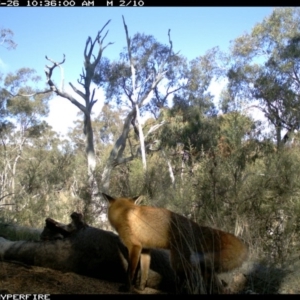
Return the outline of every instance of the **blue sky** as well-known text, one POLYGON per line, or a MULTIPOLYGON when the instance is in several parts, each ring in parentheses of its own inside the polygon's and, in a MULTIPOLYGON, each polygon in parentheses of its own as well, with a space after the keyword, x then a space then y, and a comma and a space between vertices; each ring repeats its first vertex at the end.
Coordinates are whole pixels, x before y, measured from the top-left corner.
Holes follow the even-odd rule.
MULTIPOLYGON (((73 8, 14 8, 0 7, 0 28, 10 28, 14 33, 14 40, 18 45, 16 50, 10 50, 0 47, 0 73, 12 72, 22 67, 34 68, 41 77, 45 80, 44 68, 47 63, 45 55, 57 61, 61 60, 65 53, 66 61, 64 65, 65 79, 66 83, 71 82, 76 83, 82 68, 84 44, 88 36, 94 38, 96 34, 109 19, 112 19, 107 28, 109 32, 105 41, 115 43, 107 48, 103 55, 111 59, 118 59, 120 52, 126 44, 125 34, 121 16, 124 15, 131 37, 137 32, 153 35, 159 42, 168 43, 168 29, 171 29, 171 35, 174 50, 191 59, 203 54, 209 49, 218 45, 223 51, 228 49, 230 41, 245 33, 250 31, 255 24, 261 21, 272 12, 273 7, 173 7, 117 8, 113 7, 73 8)), ((75 118, 77 109, 65 99, 51 99, 49 122, 55 129, 65 127, 72 126, 72 122, 75 118), (68 116, 65 115, 67 109, 68 116)), ((99 110, 103 99, 99 99, 99 110)), ((100 92, 98 97, 103 97, 100 92)))

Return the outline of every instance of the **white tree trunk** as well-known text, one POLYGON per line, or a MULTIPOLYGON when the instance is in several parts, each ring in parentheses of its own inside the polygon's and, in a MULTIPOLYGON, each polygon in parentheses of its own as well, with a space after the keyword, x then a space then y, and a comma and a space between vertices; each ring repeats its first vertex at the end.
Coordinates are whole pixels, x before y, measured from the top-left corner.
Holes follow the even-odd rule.
POLYGON ((143 167, 144 171, 148 170, 147 169, 146 157, 145 146, 144 136, 141 123, 140 113, 138 105, 136 103, 136 118, 138 125, 139 137, 140 143, 140 147, 142 159, 143 167))
POLYGON ((173 172, 171 163, 169 159, 168 159, 164 150, 162 150, 162 153, 166 161, 168 166, 169 174, 173 187, 175 187, 175 177, 173 172))

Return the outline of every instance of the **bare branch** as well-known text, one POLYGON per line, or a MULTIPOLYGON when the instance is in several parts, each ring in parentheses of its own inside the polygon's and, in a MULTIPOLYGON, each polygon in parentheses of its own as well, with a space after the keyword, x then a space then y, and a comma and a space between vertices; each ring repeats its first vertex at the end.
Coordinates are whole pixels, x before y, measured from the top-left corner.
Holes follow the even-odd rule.
POLYGON ((164 74, 167 72, 165 70, 163 73, 163 69, 166 63, 168 62, 170 57, 171 57, 173 48, 173 45, 170 34, 171 30, 170 29, 168 30, 169 44, 170 44, 169 53, 167 57, 164 61, 159 68, 159 73, 164 74))
POLYGON ((14 94, 5 89, 2 90, 6 92, 11 96, 14 97, 20 96, 25 97, 32 97, 36 95, 45 94, 52 92, 52 90, 51 89, 43 91, 37 92, 30 94, 18 94, 20 93, 14 94))
MULTIPOLYGON (((283 127, 289 130, 292 130, 293 128, 293 126, 285 121, 285 120, 280 117, 279 112, 277 107, 268 102, 267 103, 268 107, 269 107, 269 111, 267 111, 267 110, 260 106, 256 105, 252 105, 247 107, 250 108, 257 108, 263 112, 266 116, 270 116, 270 114, 273 113, 273 114, 275 113, 276 115, 276 119, 281 121, 280 122, 284 125, 283 127), (271 111, 271 112, 272 113, 268 112, 271 111)), ((270 118, 268 119, 275 125, 270 118)))
POLYGON ((124 16, 122 14, 123 23, 126 35, 126 39, 128 50, 129 59, 131 62, 131 53, 130 44, 130 40, 128 30, 128 28, 125 22, 124 16))
POLYGON ((61 86, 62 92, 64 89, 64 79, 63 68, 61 66, 65 61, 65 54, 63 54, 63 58, 62 62, 58 63, 54 61, 46 56, 46 59, 52 62, 53 66, 51 67, 50 67, 46 65, 46 69, 47 67, 49 71, 45 70, 46 75, 47 77, 48 83, 52 90, 54 91, 53 88, 54 84, 51 79, 53 71, 57 66, 60 68, 61 72, 61 86), (50 81, 53 84, 49 84, 50 81))
POLYGON ((165 121, 164 121, 160 122, 161 123, 155 125, 151 127, 145 136, 145 139, 153 132, 157 130, 167 122, 165 121))
POLYGON ((169 85, 166 90, 166 92, 163 98, 161 100, 159 96, 157 87, 156 86, 154 90, 156 98, 159 102, 159 105, 157 105, 160 109, 164 104, 165 102, 169 95, 170 95, 174 93, 183 88, 183 86, 181 86, 177 88, 173 89, 175 90, 169 91, 169 90, 171 86, 169 85))
POLYGON ((175 177, 173 171, 173 169, 171 163, 166 154, 164 150, 162 150, 162 153, 166 161, 168 166, 169 174, 173 187, 175 188, 175 177))
POLYGON ((53 66, 52 67, 46 66, 47 67, 50 69, 51 69, 50 77, 52 74, 52 72, 56 66, 58 66, 64 63, 65 61, 65 54, 63 54, 63 58, 62 62, 58 63, 47 57, 47 55, 45 56, 47 60, 48 60, 53 63, 53 66))
POLYGON ((139 136, 139 131, 137 126, 136 125, 136 113, 135 116, 132 118, 131 123, 134 129, 135 134, 139 139, 140 134, 139 136))
MULTIPOLYGON (((101 40, 100 43, 102 44, 107 35, 109 31, 107 29, 107 31, 104 36, 101 40)), ((101 33, 107 25, 108 25, 111 20, 109 20, 103 27, 100 31, 100 35, 101 33)))
MULTIPOLYGON (((169 42, 170 44, 169 53, 167 57, 164 61, 159 68, 158 72, 159 72, 157 76, 156 74, 156 78, 155 82, 153 82, 151 89, 149 92, 149 94, 156 88, 158 84, 163 78, 167 71, 167 70, 162 71, 165 65, 168 61, 172 54, 173 46, 172 40, 171 39, 170 32, 171 30, 169 28, 168 32, 169 42)), ((167 90, 167 93, 165 97, 164 98, 164 102, 169 95, 170 94, 175 92, 180 89, 181 89, 181 87, 177 89, 169 93, 168 92, 169 87, 167 90)), ((147 94, 142 101, 144 102, 149 96, 147 94)))
POLYGON ((105 48, 114 43, 109 43, 104 47, 102 47, 102 44, 104 40, 108 33, 108 30, 105 34, 104 36, 100 41, 101 35, 101 34, 104 29, 109 23, 112 20, 108 20, 108 21, 102 28, 98 33, 93 42, 91 38, 92 37, 88 37, 84 51, 85 63, 85 69, 87 69, 91 64, 90 60, 92 55, 93 50, 96 42, 98 42, 100 46, 100 47, 97 58, 95 58, 94 63, 91 65, 94 65, 94 67, 98 64, 103 52, 105 48), (90 46, 88 53, 87 55, 87 51, 89 44, 90 46))
POLYGON ((130 124, 132 119, 136 113, 136 111, 134 107, 130 113, 129 113, 124 122, 122 133, 116 142, 114 149, 112 152, 117 151, 117 153, 116 152, 113 154, 117 154, 117 159, 119 159, 121 157, 122 157, 124 149, 125 149, 126 143, 127 138, 129 133, 130 128, 130 124))
POLYGON ((110 19, 102 28, 97 34, 93 42, 90 36, 87 40, 84 51, 84 59, 85 57, 84 65, 84 70, 82 72, 81 78, 78 82, 84 87, 85 91, 84 99, 85 99, 86 108, 91 112, 91 110, 96 101, 93 100, 93 95, 90 100, 90 87, 95 71, 96 66, 98 65, 103 53, 104 49, 113 43, 109 43, 104 48, 102 44, 104 40, 108 33, 107 31, 101 40, 101 34, 104 29, 110 21, 110 19), (99 50, 97 56, 93 55, 94 47, 97 41, 99 44, 99 50), (91 57, 95 60, 91 63, 91 57))
POLYGON ((76 106, 85 114, 87 113, 86 108, 85 106, 84 106, 80 103, 74 98, 69 94, 65 92, 62 92, 58 90, 55 90, 56 94, 67 99, 73 104, 76 106))
POLYGON ((83 98, 85 98, 85 94, 79 90, 74 86, 73 85, 70 81, 69 84, 72 88, 74 91, 75 92, 80 96, 83 98))
MULTIPOLYGON (((95 88, 94 88, 92 93, 91 102, 94 102, 95 90, 95 88)), ((95 101, 97 101, 96 99, 95 101)))
POLYGON ((169 41, 170 45, 170 49, 169 53, 171 56, 171 52, 173 48, 173 45, 170 34, 171 30, 169 28, 168 33, 169 41))
POLYGON ((130 101, 134 103, 132 104, 137 104, 137 100, 136 87, 136 71, 132 57, 131 49, 130 44, 130 39, 127 26, 125 22, 124 16, 122 16, 126 35, 127 46, 129 59, 131 70, 132 88, 132 92, 133 100, 131 97, 130 101))
MULTIPOLYGON (((50 66, 46 66, 45 72, 47 80, 47 82, 53 92, 62 97, 67 99, 76 106, 85 114, 87 113, 87 112, 86 108, 73 97, 69 94, 58 88, 57 87, 54 83, 51 78, 53 71, 55 68, 55 67, 59 66, 65 62, 65 54, 63 60, 61 63, 58 63, 47 57, 45 58, 53 63, 53 66, 49 67, 50 66)), ((72 88, 76 88, 74 87, 72 86, 72 88)))
POLYGON ((90 48, 89 53, 88 55, 87 53, 87 49, 89 44, 92 44, 92 40, 91 37, 88 37, 86 43, 84 51, 84 56, 86 60, 88 60, 91 54, 92 48, 90 48))
POLYGON ((94 87, 92 94, 89 107, 88 109, 90 113, 92 110, 92 108, 94 105, 98 100, 94 100, 95 93, 95 89, 94 87))
MULTIPOLYGON (((102 186, 102 190, 107 190, 109 186, 109 180, 111 172, 114 167, 114 166, 126 161, 126 159, 122 159, 122 157, 126 144, 126 140, 127 140, 130 129, 130 124, 132 119, 136 112, 134 107, 129 113, 126 118, 124 123, 122 132, 118 139, 117 139, 108 159, 106 165, 102 174, 102 180, 101 178, 102 186)), ((127 158, 127 161, 134 158, 134 154, 129 158, 127 158)))
POLYGON ((166 72, 165 70, 163 73, 158 74, 157 79, 153 81, 151 86, 147 92, 145 93, 144 97, 140 100, 139 104, 139 108, 140 107, 152 97, 152 94, 155 88, 163 78, 163 77, 166 72))

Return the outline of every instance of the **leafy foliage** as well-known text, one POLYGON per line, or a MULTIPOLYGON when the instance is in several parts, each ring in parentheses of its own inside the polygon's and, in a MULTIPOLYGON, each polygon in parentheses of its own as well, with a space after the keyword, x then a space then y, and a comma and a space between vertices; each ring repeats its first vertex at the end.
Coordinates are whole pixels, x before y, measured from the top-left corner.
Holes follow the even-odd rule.
POLYGON ((13 40, 13 38, 14 34, 13 31, 7 28, 1 28, 0 31, 0 45, 8 49, 9 50, 14 49, 18 46, 17 45, 13 40))
POLYGON ((254 27, 251 33, 244 34, 233 42, 231 51, 233 56, 234 63, 228 73, 229 87, 232 95, 250 101, 256 100, 259 101, 259 107, 276 130, 276 135, 277 147, 286 142, 287 137, 280 134, 284 128, 290 133, 299 128, 299 87, 300 82, 298 77, 299 69, 299 43, 300 25, 299 20, 300 12, 299 8, 279 8, 273 10, 272 14, 254 27))

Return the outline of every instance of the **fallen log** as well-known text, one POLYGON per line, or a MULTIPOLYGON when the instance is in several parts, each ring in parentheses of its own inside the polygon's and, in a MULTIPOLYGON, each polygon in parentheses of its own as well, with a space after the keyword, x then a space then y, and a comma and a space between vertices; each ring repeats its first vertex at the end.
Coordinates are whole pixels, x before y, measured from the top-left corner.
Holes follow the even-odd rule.
MULTIPOLYGON (((0 237, 0 257, 2 260, 17 261, 31 265, 39 266, 59 270, 65 272, 74 272, 83 275, 110 281, 124 283, 126 280, 126 273, 128 265, 128 252, 126 247, 122 243, 117 235, 111 232, 92 227, 84 223, 81 214, 74 213, 71 215, 72 221, 70 224, 63 224, 49 218, 46 221, 46 225, 41 235, 42 241, 37 242, 23 241, 10 241, 0 237)), ((163 250, 153 250, 151 253, 151 263, 148 280, 146 286, 167 292, 174 292, 175 280, 174 273, 170 265, 169 256, 168 252, 163 250)))

